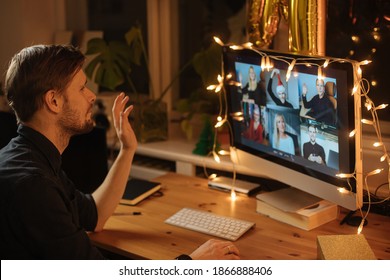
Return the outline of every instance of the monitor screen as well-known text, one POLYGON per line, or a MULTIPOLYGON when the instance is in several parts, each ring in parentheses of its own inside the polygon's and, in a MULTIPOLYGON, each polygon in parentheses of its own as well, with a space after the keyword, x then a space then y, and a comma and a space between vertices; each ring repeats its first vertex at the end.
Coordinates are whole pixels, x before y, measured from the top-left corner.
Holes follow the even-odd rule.
POLYGON ((352 63, 345 61, 323 57, 311 57, 260 50, 248 49, 234 50, 228 46, 223 46, 223 65, 225 77, 229 74, 229 79, 225 79, 225 88, 228 106, 228 114, 232 129, 232 160, 246 166, 253 175, 269 177, 314 195, 331 201, 350 209, 357 209, 361 203, 361 181, 360 112, 360 96, 351 94, 354 87, 354 69, 352 63), (352 179, 342 179, 335 175, 342 173, 352 174, 356 171, 359 175, 352 179), (349 137, 349 133, 354 130, 358 133, 353 137, 349 137), (343 194, 339 189, 348 189, 343 194))

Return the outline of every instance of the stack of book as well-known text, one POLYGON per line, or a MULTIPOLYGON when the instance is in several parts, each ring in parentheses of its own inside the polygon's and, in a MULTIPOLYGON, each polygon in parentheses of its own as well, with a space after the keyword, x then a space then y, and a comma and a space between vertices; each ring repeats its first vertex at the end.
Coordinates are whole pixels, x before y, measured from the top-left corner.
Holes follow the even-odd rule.
POLYGON ((338 208, 336 204, 321 199, 295 189, 287 188, 272 192, 262 193, 256 196, 257 202, 256 211, 261 214, 268 216, 273 219, 280 221, 305 230, 310 230, 333 220, 337 218, 338 212, 338 208))

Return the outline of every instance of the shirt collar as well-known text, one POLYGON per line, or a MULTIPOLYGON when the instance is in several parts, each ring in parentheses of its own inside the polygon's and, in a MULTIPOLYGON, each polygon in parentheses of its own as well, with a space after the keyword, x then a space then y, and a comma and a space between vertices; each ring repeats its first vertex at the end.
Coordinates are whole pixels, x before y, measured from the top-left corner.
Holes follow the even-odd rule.
POLYGON ((18 134, 26 138, 32 142, 37 148, 47 159, 56 174, 59 174, 61 167, 61 154, 52 142, 42 134, 28 126, 24 125, 19 125, 18 130, 18 134))

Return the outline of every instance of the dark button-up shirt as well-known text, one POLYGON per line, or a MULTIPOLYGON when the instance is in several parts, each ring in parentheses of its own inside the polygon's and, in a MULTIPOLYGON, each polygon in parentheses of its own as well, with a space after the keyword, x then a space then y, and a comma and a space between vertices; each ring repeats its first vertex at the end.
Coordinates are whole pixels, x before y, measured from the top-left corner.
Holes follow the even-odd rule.
POLYGON ((0 247, 1 259, 101 259, 102 257, 98 249, 92 245, 86 231, 93 231, 97 222, 97 211, 95 203, 91 195, 86 195, 77 190, 74 185, 68 178, 61 168, 61 155, 54 145, 46 137, 34 130, 26 126, 20 125, 18 129, 18 136, 12 139, 9 144, 0 150, 0 174, 1 226, 0 247))

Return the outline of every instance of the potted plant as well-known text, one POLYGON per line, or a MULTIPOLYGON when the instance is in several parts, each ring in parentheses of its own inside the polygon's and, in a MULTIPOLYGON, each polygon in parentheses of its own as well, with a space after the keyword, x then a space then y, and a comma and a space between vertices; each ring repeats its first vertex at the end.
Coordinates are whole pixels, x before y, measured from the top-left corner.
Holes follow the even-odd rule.
POLYGON ((166 104, 162 102, 163 94, 161 94, 159 98, 155 98, 149 71, 150 92, 146 95, 139 92, 134 83, 132 77, 132 69, 140 65, 144 62, 148 67, 148 58, 144 43, 141 29, 138 25, 130 29, 124 36, 125 41, 107 41, 101 38, 94 38, 88 41, 86 55, 94 55, 93 59, 88 63, 85 69, 86 75, 101 87, 113 91, 118 90, 121 86, 121 90, 128 90, 133 92, 130 102, 136 104, 134 112, 131 117, 132 124, 138 139, 141 143, 162 140, 166 140, 168 135, 168 130, 166 104))
MULTIPOLYGON (((166 108, 166 104, 162 101, 164 97, 173 84, 188 67, 193 66, 195 70, 201 77, 204 85, 215 83, 216 76, 220 71, 221 59, 220 61, 221 50, 219 45, 213 43, 208 49, 198 53, 180 69, 168 86, 157 96, 154 91, 153 82, 150 74, 148 57, 143 38, 140 26, 133 26, 124 36, 125 41, 107 41, 101 38, 94 38, 88 41, 86 55, 94 56, 92 60, 88 63, 85 69, 86 75, 101 87, 114 91, 119 88, 131 91, 133 93, 131 102, 136 104, 132 122, 136 134, 138 139, 141 143, 153 141, 166 140, 168 136, 168 121, 166 108), (149 93, 146 95, 139 92, 132 78, 132 71, 134 67, 138 67, 145 64, 149 83, 149 93)), ((201 112, 210 111, 210 107, 215 108, 215 100, 209 94, 206 98, 205 87, 195 90, 189 99, 180 100, 177 105, 177 109, 183 116, 181 121, 183 130, 189 135, 188 131, 192 131, 189 121, 193 116, 195 112, 201 112)))

